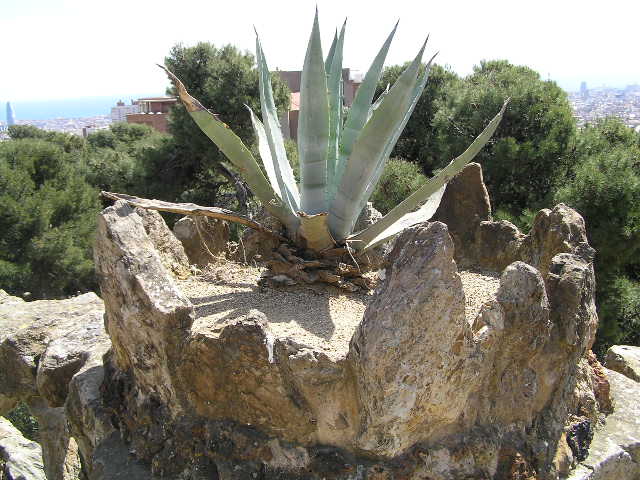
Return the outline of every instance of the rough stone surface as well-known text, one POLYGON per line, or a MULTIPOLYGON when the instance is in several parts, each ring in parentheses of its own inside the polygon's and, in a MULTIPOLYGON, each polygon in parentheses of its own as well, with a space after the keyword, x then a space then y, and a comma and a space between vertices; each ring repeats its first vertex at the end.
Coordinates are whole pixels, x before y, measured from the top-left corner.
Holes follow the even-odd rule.
POLYGON ((19 303, 25 302, 22 298, 14 296, 12 296, 5 291, 1 289, 0 290, 0 304, 19 303))
POLYGON ((229 241, 230 232, 228 223, 223 221, 206 217, 199 217, 185 216, 176 222, 173 228, 173 232, 176 237, 182 244, 190 263, 203 267, 214 261, 217 256, 226 254, 228 249, 227 244, 229 241))
POLYGON ((38 420, 38 440, 42 448, 42 456, 46 475, 48 480, 77 480, 81 472, 81 465, 77 443, 70 433, 64 407, 50 408, 42 397, 32 397, 28 403, 29 412, 38 420))
MULTIPOLYGON (((331 358, 315 348, 275 335, 261 311, 236 312, 214 320, 198 316, 160 264, 134 214, 118 204, 102 214, 96 258, 107 310, 107 327, 115 345, 105 375, 107 406, 137 457, 151 464, 154 474, 175 475, 214 469, 219 475, 242 478, 267 471, 265 478, 351 478, 352 472, 384 472, 392 477, 404 471, 408 478, 504 478, 522 473, 553 479, 553 472, 566 471, 585 444, 564 427, 592 429, 591 419, 570 410, 581 362, 592 342, 596 324, 593 269, 588 259, 576 253, 556 253, 552 243, 538 242, 552 249, 546 278, 535 267, 517 260, 503 271, 497 291, 467 312, 464 288, 454 258, 454 244, 446 226, 439 222, 416 225, 397 238, 385 276, 354 335, 347 356, 331 358), (228 445, 211 450, 210 445, 228 445), (571 413, 577 420, 566 422, 571 413)), ((587 363, 592 404, 599 413, 594 369, 587 363)))
POLYGON ((465 321, 464 293, 453 257, 453 244, 443 223, 434 223, 422 228, 411 228, 398 239, 390 258, 391 266, 387 269, 385 281, 365 313, 361 326, 357 329, 352 342, 351 351, 356 370, 362 404, 362 433, 357 441, 361 448, 388 456, 394 456, 419 441, 440 436, 457 420, 465 408, 471 385, 465 375, 473 373, 452 367, 463 362, 465 339, 471 336, 470 328, 465 321), (429 375, 416 375, 417 368, 425 370, 429 375))
POLYGON ((491 207, 488 192, 483 182, 482 169, 478 163, 470 163, 448 183, 437 211, 434 215, 432 221, 440 221, 446 224, 455 246, 455 260, 460 264, 472 263, 472 259, 464 258, 469 252, 469 247, 474 241, 476 232, 481 222, 491 220, 491 207))
POLYGON ((16 429, 7 419, 0 417, 0 459, 3 460, 4 465, 0 465, 0 478, 8 480, 47 480, 42 461, 42 453, 40 445, 23 437, 19 430, 16 429))
POLYGON ((64 480, 77 478, 80 467, 78 447, 69 430, 64 408, 72 379, 92 357, 107 350, 110 344, 103 325, 104 305, 93 292, 65 300, 15 301, 0 303, 0 401, 1 413, 5 413, 20 401, 26 402, 32 415, 38 420, 43 447, 42 454, 48 480, 64 480))
POLYGON ((568 401, 567 410, 572 413, 572 417, 567 426, 587 420, 589 424, 595 426, 604 422, 605 416, 613 411, 612 401, 609 382, 605 374, 605 370, 599 363, 593 353, 589 353, 586 357, 580 360, 576 374, 576 385, 572 396, 568 401))
POLYGON ((592 261, 595 251, 588 245, 584 220, 576 211, 563 204, 558 204, 552 209, 544 209, 538 212, 534 220, 531 231, 522 242, 519 254, 521 259, 538 269, 545 278, 549 270, 553 257, 560 253, 574 253, 588 261, 592 261))
POLYGON ((50 407, 63 407, 68 393, 68 385, 72 378, 94 353, 96 349, 104 349, 111 345, 105 334, 103 320, 102 303, 99 299, 95 302, 96 311, 84 317, 81 329, 74 326, 62 332, 48 343, 46 348, 39 360, 36 381, 38 391, 47 401, 50 407))
POLYGON ((185 277, 189 275, 189 260, 181 243, 168 228, 161 215, 156 211, 136 207, 135 211, 141 219, 148 237, 151 241, 159 255, 163 265, 176 276, 181 277, 185 277))
POLYGON ((210 418, 233 418, 242 423, 255 425, 264 430, 282 429, 287 440, 305 441, 314 429, 302 410, 288 397, 284 379, 279 369, 274 367, 273 337, 261 312, 253 311, 246 315, 235 319, 231 318, 222 324, 212 326, 199 323, 195 325, 187 347, 182 369, 185 380, 194 387, 190 399, 198 414, 210 418), (226 402, 227 398, 237 398, 235 403, 226 402), (247 365, 251 365, 251 369, 240 373, 247 365), (275 403, 280 403, 280 409, 274 409, 275 403), (226 365, 230 368, 220 369, 219 365, 226 365))
POLYGON ((0 363, 4 368, 0 369, 0 414, 8 412, 20 401, 42 393, 53 406, 61 406, 66 395, 66 386, 73 375, 80 367, 88 352, 95 347, 96 341, 100 340, 108 342, 102 326, 103 303, 93 292, 66 300, 55 301, 45 300, 29 302, 12 302, 0 304, 0 363), (43 391, 39 393, 38 386, 43 386, 43 391))
POLYGON ((628 480, 640 478, 640 401, 640 388, 638 383, 615 371, 607 370, 606 374, 610 384, 615 407, 613 413, 608 416, 604 425, 595 428, 587 455, 569 476, 569 480, 628 480))
MULTIPOLYGON (((216 314, 205 313, 200 300, 190 301, 163 261, 139 214, 120 201, 99 216, 95 259, 105 305, 105 325, 112 342, 93 349, 73 374, 39 378, 35 360, 24 388, 34 410, 43 389, 56 405, 63 399, 71 438, 75 439, 88 478, 291 479, 548 479, 589 471, 592 479, 616 471, 617 480, 633 478, 638 458, 637 421, 616 426, 610 419, 638 418, 637 403, 627 407, 638 383, 616 373, 608 374, 589 352, 597 325, 592 251, 584 241, 584 224, 564 205, 542 213, 528 238, 507 223, 477 219, 473 242, 459 242, 468 252, 456 251, 455 235, 441 222, 419 224, 405 231, 395 242, 384 274, 346 351, 333 355, 280 325, 264 302, 269 293, 257 285, 243 293, 248 302, 219 294, 207 304, 216 314), (498 257, 489 269, 459 272, 456 259, 488 259, 491 245, 498 257), (486 295, 478 295, 474 285, 485 282, 486 295), (604 442, 597 435, 612 428, 604 442), (69 384, 61 389, 53 378, 69 384)), ((53 369, 59 346, 48 339, 38 353, 53 369)), ((318 292, 294 287, 300 305, 318 301, 318 292)), ((14 345, 0 361, 18 365, 21 350, 14 345)), ((30 337, 15 321, 7 338, 30 337)), ((225 283, 225 276, 213 276, 211 282, 225 283)), ((314 325, 313 320, 299 319, 298 325, 314 325)), ((243 286, 241 277, 231 281, 243 286)))
POLYGON ((104 438, 98 445, 94 453, 93 466, 93 470, 91 476, 91 480, 151 480, 154 478, 151 473, 149 466, 138 460, 130 453, 128 448, 123 442, 118 432, 114 431, 104 438))
POLYGON ((104 214, 99 217, 94 257, 102 295, 106 305, 105 326, 113 344, 114 358, 119 369, 125 371, 135 368, 139 385, 155 395, 165 404, 172 404, 176 394, 171 373, 184 339, 181 332, 192 323, 192 306, 179 290, 172 276, 168 272, 151 238, 146 234, 143 219, 124 202, 120 201, 105 210, 104 214))
MULTIPOLYGON (((261 260, 268 260, 273 257, 273 253, 278 247, 280 243, 275 237, 249 228, 247 228, 241 238, 240 244, 233 257, 237 261, 251 264, 256 257, 261 260)), ((264 211, 254 219, 267 228, 277 233, 283 233, 284 227, 280 221, 264 211)))
POLYGON ((94 454, 96 449, 114 430, 110 413, 104 405, 105 401, 101 390, 105 376, 103 362, 103 357, 109 349, 109 345, 100 344, 92 353, 80 370, 74 375, 69 384, 69 392, 65 406, 65 412, 67 419, 70 433, 76 443, 83 462, 83 471, 92 479, 94 467, 94 454))
MULTIPOLYGON (((356 261, 361 268, 369 270, 377 270, 384 267, 386 262, 386 257, 391 249, 393 241, 388 241, 361 254, 356 256, 356 261)), ((382 213, 375 209, 372 202, 368 202, 358 218, 354 227, 354 232, 362 230, 375 223, 383 217, 382 213)), ((343 260, 349 262, 348 257, 343 260)))
POLYGON ((467 261, 477 265, 481 268, 498 271, 502 271, 510 264, 520 259, 519 254, 519 250, 525 235, 520 232, 516 226, 506 220, 497 222, 491 221, 482 221, 477 229, 473 246, 468 252, 467 261))
POLYGON ((502 424, 517 423, 530 423, 548 400, 548 395, 541 388, 545 379, 543 368, 534 359, 540 356, 549 339, 552 326, 549 317, 549 302, 540 273, 532 267, 522 262, 515 262, 503 272, 497 298, 502 314, 502 331, 496 332, 495 347, 487 352, 487 359, 491 358, 493 365, 487 380, 489 390, 480 400, 479 418, 493 418, 502 424))
POLYGON ((640 382, 640 347, 624 345, 619 345, 613 346, 606 353, 605 364, 608 369, 613 370, 620 373, 637 382, 640 382))
POLYGON ((358 218, 354 227, 354 232, 362 230, 375 223, 383 217, 382 213, 381 213, 374 207, 372 202, 368 202, 358 218))

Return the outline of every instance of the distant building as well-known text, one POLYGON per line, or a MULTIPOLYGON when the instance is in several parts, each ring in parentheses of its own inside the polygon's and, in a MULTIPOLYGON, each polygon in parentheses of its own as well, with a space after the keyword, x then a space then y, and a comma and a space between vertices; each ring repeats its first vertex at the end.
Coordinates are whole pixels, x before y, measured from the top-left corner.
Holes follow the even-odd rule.
POLYGON ((15 114, 10 102, 6 102, 6 120, 7 126, 15 125, 16 121, 15 118, 15 114))
POLYGON ((297 132, 299 115, 300 105, 300 92, 291 92, 290 107, 289 112, 282 117, 281 122, 284 137, 287 138, 297 140, 297 132))
POLYGON ((164 133, 168 133, 168 114, 172 106, 176 104, 178 98, 172 97, 151 97, 147 98, 139 98, 136 103, 139 108, 139 112, 125 115, 127 123, 135 123, 148 125, 157 130, 164 133))
POLYGON ((580 93, 582 98, 585 99, 589 97, 589 92, 587 87, 587 83, 584 81, 582 81, 580 87, 580 93))
POLYGON ((109 129, 109 125, 96 126, 98 125, 87 125, 82 128, 82 136, 85 138, 89 135, 96 132, 100 130, 105 130, 109 129))
POLYGON ((112 107, 110 116, 113 123, 126 122, 126 115, 128 114, 139 113, 139 105, 132 101, 130 105, 125 104, 122 100, 118 101, 116 106, 112 107))
MULTIPOLYGON (((291 104, 289 112, 285 113, 280 119, 284 137, 297 140, 298 119, 300 103, 300 97, 301 71, 278 71, 281 77, 288 85, 291 92, 291 104)), ((343 105, 348 107, 352 104, 357 90, 363 79, 362 73, 345 67, 342 71, 343 89, 343 105)))

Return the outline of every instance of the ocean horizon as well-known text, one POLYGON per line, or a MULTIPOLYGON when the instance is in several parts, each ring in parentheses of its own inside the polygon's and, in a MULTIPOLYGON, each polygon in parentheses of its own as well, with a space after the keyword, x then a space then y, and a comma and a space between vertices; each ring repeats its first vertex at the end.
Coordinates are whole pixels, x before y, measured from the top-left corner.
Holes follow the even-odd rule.
POLYGON ((120 99, 127 104, 131 104, 131 101, 142 97, 161 96, 165 94, 151 93, 137 94, 102 96, 47 100, 21 101, 13 101, 10 99, 0 100, 2 108, 0 115, 0 121, 5 124, 5 105, 8 100, 11 104, 14 111, 16 120, 45 120, 59 118, 78 118, 91 117, 101 115, 110 115, 111 109, 120 99))

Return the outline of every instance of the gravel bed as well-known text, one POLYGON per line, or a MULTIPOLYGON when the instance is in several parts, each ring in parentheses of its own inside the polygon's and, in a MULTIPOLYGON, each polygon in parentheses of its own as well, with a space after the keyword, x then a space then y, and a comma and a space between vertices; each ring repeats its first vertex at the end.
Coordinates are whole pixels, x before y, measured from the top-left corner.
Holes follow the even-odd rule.
POLYGON ((461 278, 465 295, 465 312, 467 321, 470 323, 474 321, 482 305, 487 302, 496 299, 496 295, 500 284, 500 272, 461 270, 459 274, 461 278))
POLYGON ((178 282, 186 296, 190 298, 196 310, 197 322, 216 323, 240 317, 253 308, 263 312, 268 320, 270 329, 276 337, 283 338, 289 337, 300 343, 324 352, 334 360, 346 355, 353 332, 362 319, 364 311, 372 296, 363 294, 346 294, 335 289, 324 287, 313 288, 305 286, 298 286, 274 289, 257 285, 262 269, 229 263, 216 267, 206 275, 178 282))
MULTIPOLYGON (((215 324, 247 314, 253 308, 265 313, 271 330, 276 337, 289 338, 325 353, 334 360, 346 356, 353 332, 362 319, 365 310, 372 296, 364 294, 347 294, 334 288, 298 286, 277 289, 257 286, 262 269, 228 262, 212 266, 202 275, 177 282, 195 307, 198 324, 215 324)), ((473 321, 482 304, 495 298, 499 285, 499 273, 493 272, 459 271, 465 293, 465 309, 467 320, 473 321)))

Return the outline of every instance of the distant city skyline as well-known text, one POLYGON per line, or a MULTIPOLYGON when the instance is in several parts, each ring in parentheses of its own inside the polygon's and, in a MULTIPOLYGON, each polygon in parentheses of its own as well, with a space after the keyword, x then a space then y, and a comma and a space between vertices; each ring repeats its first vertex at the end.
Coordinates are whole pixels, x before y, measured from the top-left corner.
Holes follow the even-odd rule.
MULTIPOLYGON (((30 102, 34 110, 39 114, 47 110, 41 105, 56 105, 60 108, 55 111, 58 115, 54 118, 46 118, 16 119, 16 123, 32 125, 43 129, 77 134, 81 135, 107 128, 112 124, 127 118, 118 110, 129 110, 132 105, 119 104, 120 98, 116 97, 102 97, 90 99, 78 99, 37 102, 30 102), (110 111, 110 115, 105 114, 105 109, 110 111), (83 110, 74 110, 80 106, 83 110)), ((640 132, 640 85, 635 85, 630 88, 600 87, 588 88, 585 81, 579 91, 567 92, 578 127, 583 126, 588 123, 593 123, 604 117, 615 116, 624 122, 628 126, 640 132)), ((0 140, 7 138, 6 133, 7 126, 0 120, 0 140)), ((136 96, 125 95, 120 97, 128 98, 136 96)))
POLYGON ((228 43, 253 53, 255 41, 252 25, 258 28, 270 69, 294 70, 301 69, 316 2, 318 6, 325 54, 335 29, 348 16, 344 65, 364 72, 396 20, 400 18, 399 29, 389 54, 387 65, 402 63, 412 58, 427 33, 431 33, 427 55, 440 51, 437 62, 451 67, 457 74, 466 75, 483 59, 506 59, 515 64, 526 65, 570 91, 576 91, 583 80, 592 85, 620 86, 640 82, 637 63, 620 59, 635 59, 638 42, 636 21, 640 14, 640 2, 612 0, 596 8, 579 0, 556 1, 540 0, 534 3, 520 4, 506 0, 433 2, 358 0, 339 2, 331 0, 282 0, 276 3, 241 0, 224 4, 183 0, 177 7, 174 2, 141 0, 135 2, 116 0, 106 3, 85 2, 78 0, 23 0, 19 2, 2 2, 0 9, 0 30, 5 38, 17 39, 19 47, 3 49, 3 68, 13 74, 0 76, 0 96, 13 102, 29 100, 76 98, 128 91, 164 91, 169 82, 157 66, 177 43, 192 45, 199 41, 208 41, 220 46, 228 43), (177 9, 176 15, 189 21, 175 21, 166 13, 177 9))
MULTIPOLYGON (((112 108, 121 100, 126 104, 130 104, 132 100, 144 97, 154 97, 164 95, 157 92, 141 94, 113 95, 56 99, 10 102, 12 106, 16 120, 26 121, 33 120, 46 120, 58 118, 81 118, 97 116, 109 116, 112 108)), ((590 84, 587 80, 586 85, 588 90, 610 89, 622 89, 637 84, 625 84, 617 86, 590 84)), ((581 81, 574 90, 565 89, 568 94, 580 92, 581 81)), ((6 125, 6 118, 3 118, 0 123, 6 125)), ((0 104, 5 101, 0 98, 0 104)))

